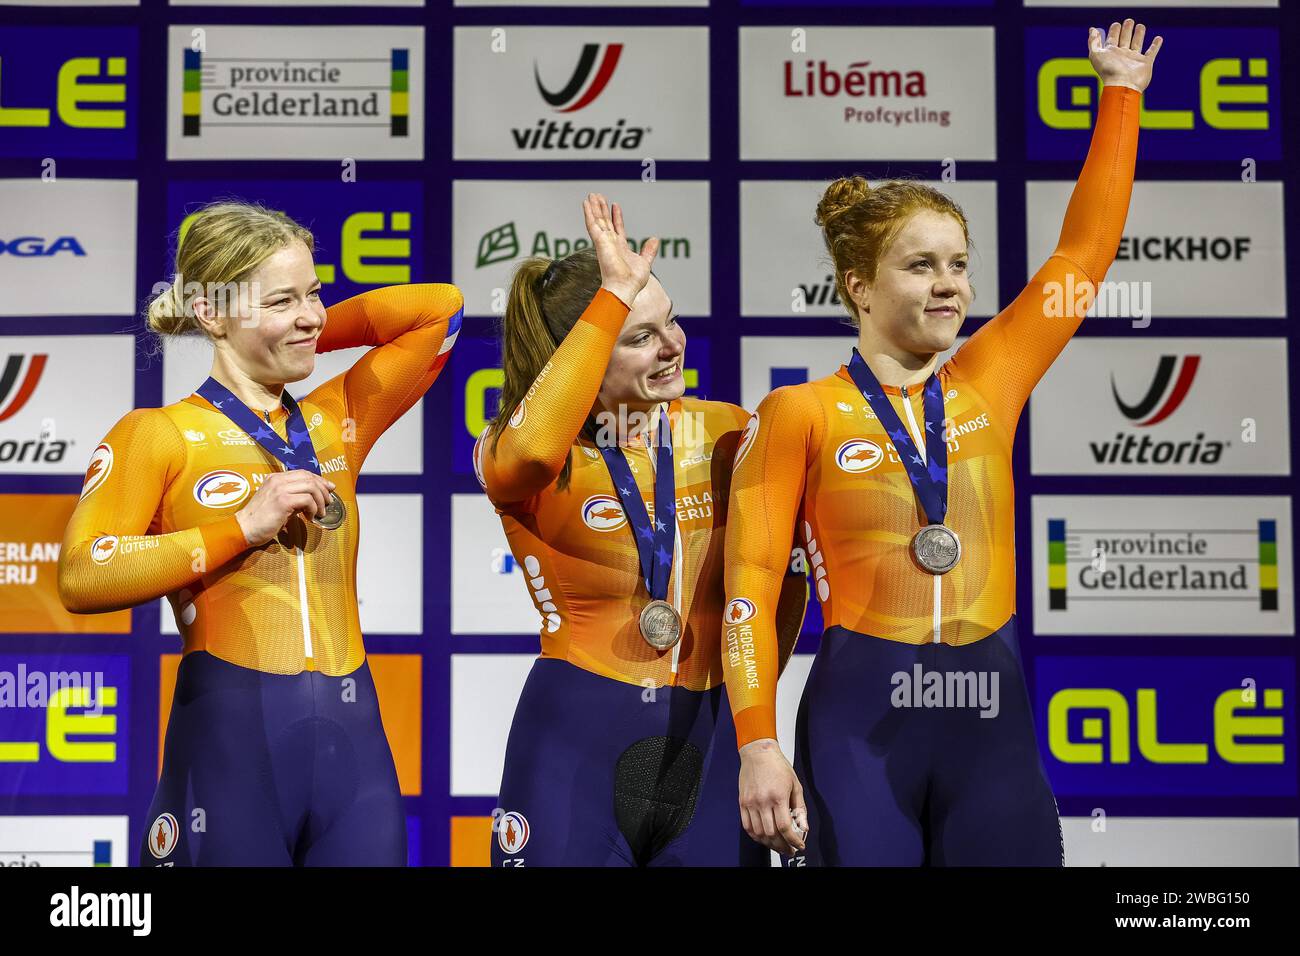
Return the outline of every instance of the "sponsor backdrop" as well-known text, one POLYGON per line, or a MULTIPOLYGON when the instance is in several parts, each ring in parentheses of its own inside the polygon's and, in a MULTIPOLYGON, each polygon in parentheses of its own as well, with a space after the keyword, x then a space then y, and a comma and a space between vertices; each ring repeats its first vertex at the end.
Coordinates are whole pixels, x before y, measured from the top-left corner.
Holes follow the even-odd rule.
MULTIPOLYGON (((134 862, 158 768, 180 645, 165 602, 89 617, 64 612, 55 587, 61 535, 99 440, 128 409, 177 401, 203 380, 211 355, 203 341, 153 343, 138 318, 153 283, 169 278, 169 248, 198 203, 234 195, 283 209, 314 229, 327 303, 393 282, 452 281, 465 292, 465 329, 439 382, 377 445, 361 478, 360 615, 407 809, 412 864, 486 864, 503 756, 515 702, 537 650, 538 611, 472 470, 471 443, 495 410, 502 381, 493 328, 513 266, 527 254, 559 256, 586 244, 578 201, 593 188, 624 204, 633 241, 662 237, 657 268, 689 333, 685 378, 692 393, 754 407, 770 389, 834 372, 853 345, 812 213, 825 182, 841 174, 924 179, 951 193, 970 215, 975 298, 965 336, 999 311, 1052 250, 1100 96, 1085 55, 1085 30, 1127 10, 1094 0, 675 0, 515 0, 0 0, 0 860, 6 865, 123 865, 134 862)), ((1142 18, 1167 41, 1144 112, 1137 184, 1118 259, 1087 323, 1035 392, 1016 440, 1019 626, 1044 762, 1058 796, 1070 864, 1298 864, 1293 417, 1298 157, 1283 135, 1300 94, 1280 55, 1300 41, 1276 0, 1145 0, 1142 18)), ((781 742, 791 752, 795 710, 819 637, 816 603, 780 689, 781 742)), ((326 355, 300 393, 348 367, 356 353, 326 355)))

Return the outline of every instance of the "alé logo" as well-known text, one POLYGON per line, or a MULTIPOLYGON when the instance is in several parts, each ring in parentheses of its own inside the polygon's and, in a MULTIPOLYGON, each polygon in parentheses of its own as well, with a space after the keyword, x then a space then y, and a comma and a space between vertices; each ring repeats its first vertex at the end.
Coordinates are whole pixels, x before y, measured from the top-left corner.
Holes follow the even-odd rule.
MULTIPOLYGON (((537 90, 543 101, 556 113, 565 115, 566 119, 540 118, 533 128, 511 128, 516 148, 527 151, 633 150, 639 147, 649 128, 628 125, 626 119, 619 117, 613 126, 587 126, 575 124, 567 115, 580 112, 598 100, 608 87, 616 72, 625 46, 621 43, 586 43, 583 47, 576 63, 572 66, 564 83, 555 88, 542 79, 542 64, 534 62, 534 77, 537 90)), ((547 73, 553 76, 557 69, 548 60, 547 73)))
MULTIPOLYGON (((1147 429, 1162 423, 1174 416, 1186 399, 1196 378, 1201 355, 1162 355, 1144 392, 1125 381, 1123 394, 1113 372, 1111 376, 1112 395, 1121 414, 1137 429, 1147 429)), ((1118 432, 1113 440, 1089 443, 1097 464, 1216 464, 1231 441, 1207 440, 1204 432, 1198 431, 1193 439, 1157 440, 1151 433, 1118 432)))
POLYGON ((49 355, 37 353, 29 357, 21 354, 10 354, 0 374, 0 422, 5 421, 17 414, 28 402, 38 385, 49 355))

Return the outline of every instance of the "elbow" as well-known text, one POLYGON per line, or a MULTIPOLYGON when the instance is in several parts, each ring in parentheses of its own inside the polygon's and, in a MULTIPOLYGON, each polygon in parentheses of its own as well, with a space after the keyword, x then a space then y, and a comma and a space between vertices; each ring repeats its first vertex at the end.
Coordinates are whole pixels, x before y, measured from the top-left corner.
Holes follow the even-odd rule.
POLYGON ((72 614, 91 614, 115 609, 107 605, 89 585, 84 572, 78 570, 75 556, 69 557, 65 552, 60 558, 58 567, 57 588, 59 598, 64 608, 72 614))

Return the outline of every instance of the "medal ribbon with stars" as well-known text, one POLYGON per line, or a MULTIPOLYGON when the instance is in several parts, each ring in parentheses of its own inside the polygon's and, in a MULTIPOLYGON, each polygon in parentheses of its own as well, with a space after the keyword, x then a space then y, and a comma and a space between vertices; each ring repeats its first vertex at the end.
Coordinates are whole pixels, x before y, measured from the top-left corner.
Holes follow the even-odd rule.
POLYGON ((284 441, 261 419, 245 405, 227 387, 209 377, 196 391, 249 436, 290 470, 301 469, 320 475, 320 466, 300 408, 286 388, 282 393, 281 401, 288 412, 287 429, 288 442, 284 441))
POLYGON ((923 399, 925 425, 926 461, 922 460, 911 435, 901 421, 876 377, 855 347, 847 370, 887 432, 897 451, 929 522, 942 525, 946 516, 948 491, 947 446, 943 437, 944 399, 937 375, 932 373, 924 384, 923 399))
POLYGON ((658 435, 654 497, 655 518, 652 526, 646 507, 627 462, 619 447, 600 447, 636 543, 643 577, 651 599, 666 600, 675 542, 675 491, 671 429, 666 407, 661 407, 658 435))

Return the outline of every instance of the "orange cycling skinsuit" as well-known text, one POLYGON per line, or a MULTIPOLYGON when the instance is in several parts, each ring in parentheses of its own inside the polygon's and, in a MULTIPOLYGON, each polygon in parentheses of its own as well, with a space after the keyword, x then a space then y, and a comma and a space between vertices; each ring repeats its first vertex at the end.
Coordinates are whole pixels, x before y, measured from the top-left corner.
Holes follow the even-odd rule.
MULTIPOLYGON (((281 463, 213 404, 196 394, 163 408, 137 408, 117 423, 92 455, 78 506, 66 530, 60 560, 60 591, 69 610, 86 613, 131 607, 166 595, 177 621, 184 647, 165 742, 163 766, 140 856, 143 865, 405 865, 405 814, 363 647, 356 595, 357 532, 356 477, 377 438, 424 395, 444 365, 461 325, 462 296, 452 284, 392 286, 364 293, 329 308, 317 352, 373 345, 349 370, 317 387, 297 404, 321 474, 333 482, 347 513, 341 526, 330 531, 295 516, 274 540, 250 548, 234 515, 281 463)), ((288 407, 265 413, 266 440, 306 442, 292 430, 288 407)))
MULTIPOLYGON (((602 288, 544 367, 496 442, 486 432, 474 446, 475 472, 501 518, 514 558, 523 569, 541 618, 541 649, 518 702, 507 746, 492 853, 494 865, 767 865, 768 853, 740 829, 736 790, 739 768, 721 664, 722 559, 731 463, 748 413, 733 405, 687 397, 668 403, 676 531, 660 558, 671 566, 666 599, 681 614, 681 640, 669 650, 658 650, 640 635, 638 617, 649 602, 635 535, 601 451, 583 432, 629 307, 602 288), (567 458, 572 462, 570 485, 561 491, 556 480, 567 458)), ((773 658, 789 652, 802 620, 807 591, 802 575, 779 572, 773 595, 774 629, 785 646, 773 658)), ((605 451, 623 455, 650 519, 663 531, 654 509, 657 457, 649 447, 660 435, 653 427, 631 445, 605 451)), ((662 404, 646 417, 658 423, 662 404)))
POLYGON ((739 744, 776 736, 775 707, 780 654, 775 620, 779 581, 795 534, 805 542, 826 627, 798 712, 795 771, 805 790, 810 824, 808 847, 791 865, 1060 864, 1062 853, 1058 814, 1040 760, 1015 632, 1015 567, 1012 446, 1019 416, 1033 388, 1079 326, 1087 306, 1054 315, 1048 306, 1062 289, 1096 288, 1117 252, 1134 179, 1141 93, 1125 86, 1104 87, 1091 146, 1068 207, 1058 247, 1011 305, 985 324, 936 372, 945 423, 946 454, 947 516, 926 516, 901 456, 917 454, 915 465, 927 466, 923 389, 882 386, 903 430, 896 442, 873 410, 884 398, 861 391, 846 365, 823 379, 776 389, 761 402, 737 458, 726 547, 727 682, 739 744), (960 559, 948 573, 929 573, 913 556, 911 542, 922 526, 943 520, 960 541, 960 559), (967 702, 943 701, 937 690, 956 688, 967 702))

